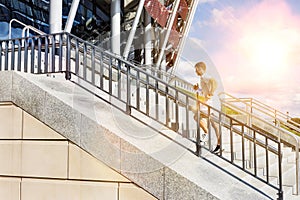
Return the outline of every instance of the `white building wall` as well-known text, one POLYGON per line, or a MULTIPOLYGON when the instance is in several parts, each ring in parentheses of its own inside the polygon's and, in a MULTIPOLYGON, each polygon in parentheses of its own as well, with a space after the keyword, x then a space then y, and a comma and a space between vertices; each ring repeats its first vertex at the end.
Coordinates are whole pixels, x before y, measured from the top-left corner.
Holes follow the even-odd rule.
POLYGON ((155 198, 134 184, 129 180, 104 164, 36 119, 19 108, 9 103, 1 103, 0 108, 0 199, 11 200, 78 200, 101 199, 116 200, 143 199, 150 200, 155 198))

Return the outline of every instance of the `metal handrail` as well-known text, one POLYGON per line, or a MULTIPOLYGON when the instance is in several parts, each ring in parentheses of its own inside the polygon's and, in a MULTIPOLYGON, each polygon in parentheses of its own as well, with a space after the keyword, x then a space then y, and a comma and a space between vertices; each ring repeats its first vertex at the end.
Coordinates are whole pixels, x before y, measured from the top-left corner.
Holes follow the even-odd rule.
MULTIPOLYGON (((282 120, 276 116, 276 113, 282 113, 271 107, 256 100, 255 101, 260 104, 262 109, 253 106, 253 99, 251 98, 244 98, 240 99, 229 94, 225 92, 222 92, 218 94, 222 103, 222 104, 241 113, 243 113, 250 117, 250 118, 254 118, 260 121, 278 131, 279 133, 277 136, 279 141, 283 140, 282 139, 282 134, 285 135, 283 134, 290 136, 289 138, 293 138, 295 142, 295 152, 296 174, 295 178, 296 186, 296 195, 300 194, 299 193, 299 184, 300 176, 299 170, 300 165, 299 156, 299 146, 300 146, 299 142, 300 140, 298 136, 280 127, 280 123, 285 125, 290 126, 289 124, 282 120), (267 121, 263 119, 259 116, 254 114, 252 110, 254 108, 258 111, 269 116, 274 117, 273 121, 279 125, 279 126, 276 126, 267 121), (250 112, 242 109, 237 106, 236 106, 231 102, 238 102, 242 103, 247 107, 249 107, 251 111, 250 112), (274 116, 265 111, 266 110, 274 110, 274 116), (231 99, 225 98, 221 98, 222 95, 229 96, 230 98, 231 99), (245 101, 245 99, 250 100, 250 104, 248 103, 249 101, 245 101)), ((294 127, 292 128, 299 132, 300 132, 300 128, 294 127)), ((250 125, 251 126, 253 125, 253 121, 250 125)), ((275 136, 274 133, 269 133, 275 136)), ((289 143, 291 142, 289 141, 285 141, 289 143)))
POLYGON ((26 36, 25 33, 26 30, 31 30, 41 35, 45 35, 45 33, 34 27, 30 25, 28 25, 16 19, 11 19, 9 23, 9 39, 11 39, 12 27, 12 23, 15 22, 25 27, 23 28, 22 33, 22 37, 29 37, 29 35, 26 36))
POLYGON ((233 107, 234 105, 231 103, 242 103, 251 109, 252 115, 254 111, 254 109, 262 114, 264 114, 272 118, 272 121, 279 126, 284 125, 300 133, 300 124, 297 123, 291 120, 288 120, 292 117, 290 116, 285 114, 259 101, 252 98, 238 98, 231 95, 225 92, 220 92, 219 95, 220 99, 224 102, 230 103, 233 107), (220 97, 225 94, 225 98, 220 97), (226 98, 226 96, 228 96, 231 98, 226 98), (268 113, 269 110, 272 114, 268 113), (254 105, 258 105, 260 107, 258 107, 254 105), (283 120, 282 118, 283 115, 283 120))
POLYGON ((219 95, 219 96, 223 95, 231 97, 229 98, 224 98, 228 101, 227 102, 231 101, 236 102, 241 102, 245 103, 249 102, 251 106, 252 107, 257 109, 263 113, 269 115, 267 116, 273 117, 273 120, 280 120, 281 123, 288 125, 292 125, 292 127, 290 128, 294 129, 300 133, 300 124, 291 120, 287 123, 284 121, 292 118, 291 116, 280 111, 253 98, 237 98, 225 92, 221 92, 219 95), (260 108, 253 106, 253 104, 258 106, 260 108), (280 117, 284 118, 282 119, 278 118, 280 117))
MULTIPOLYGON (((231 134, 225 135, 230 138, 230 158, 226 157, 225 153, 220 152, 220 158, 221 158, 268 185, 278 191, 279 199, 282 199, 283 190, 282 192, 281 152, 280 141, 276 140, 260 131, 238 120, 211 106, 184 92, 155 76, 125 60, 120 57, 113 54, 82 40, 71 34, 64 33, 21 38, 12 40, 0 41, 0 70, 14 70, 39 74, 56 73, 64 72, 67 80, 73 81, 75 84, 78 78, 90 84, 91 86, 103 91, 121 103, 121 105, 112 105, 117 107, 138 120, 143 121, 132 114, 132 109, 138 112, 162 125, 174 130, 179 134, 193 142, 196 146, 196 151, 191 147, 181 145, 195 154, 201 156, 201 149, 212 149, 212 136, 211 138, 212 131, 210 127, 214 122, 218 123, 222 142, 225 136, 221 131, 226 130, 231 134), (277 157, 278 169, 277 174, 279 181, 279 185, 270 182, 268 172, 265 177, 260 177, 257 171, 259 170, 255 160, 254 165, 254 172, 246 168, 245 164, 248 159, 244 155, 242 159, 242 164, 238 164, 234 157, 235 153, 233 139, 234 135, 241 138, 242 141, 246 140, 253 144, 254 147, 262 146, 266 155, 266 159, 264 163, 265 168, 269 169, 268 155, 273 154, 277 157), (200 141, 200 127, 198 122, 205 114, 208 119, 209 143, 208 147, 202 145, 200 141), (208 111, 199 110, 197 106, 196 111, 190 108, 197 105, 204 108, 208 111), (194 137, 189 131, 196 127, 197 133, 194 137), (140 101, 141 97, 145 98, 145 104, 141 106, 140 101), (8 43, 13 43, 17 45, 9 47, 8 43), (191 120, 194 114, 195 120, 191 120), (24 46, 20 45, 24 41, 24 46), (164 114, 159 113, 164 110, 164 114), (252 134, 247 134, 248 130, 252 134), (113 76, 117 77, 116 81, 113 76)), ((242 142, 242 154, 245 155, 245 144, 242 142)), ((97 96, 108 103, 113 103, 94 93, 97 96)), ((90 88, 86 86, 81 86, 83 87, 91 92, 90 88)), ((255 147, 253 151, 255 155, 258 151, 255 147)), ((161 130, 156 130, 163 134, 161 130)), ((221 148, 224 144, 221 142, 221 148)))

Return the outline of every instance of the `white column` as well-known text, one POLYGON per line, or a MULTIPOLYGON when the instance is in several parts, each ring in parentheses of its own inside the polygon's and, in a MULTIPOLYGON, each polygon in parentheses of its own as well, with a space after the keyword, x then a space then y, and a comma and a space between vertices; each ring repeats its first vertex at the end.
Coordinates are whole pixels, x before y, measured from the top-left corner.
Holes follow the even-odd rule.
POLYGON ((69 12, 69 13, 65 27, 64 31, 70 33, 73 26, 73 24, 78 8, 78 6, 80 2, 80 0, 73 0, 72 3, 71 8, 69 12))
POLYGON ((152 49, 151 40, 151 22, 151 16, 146 12, 144 12, 144 16, 145 30, 144 38, 145 48, 145 65, 150 66, 152 63, 152 58, 151 53, 152 49))
POLYGON ((120 55, 120 35, 121 25, 120 27, 121 21, 121 0, 111 0, 111 48, 113 53, 120 55))
POLYGON ((64 0, 50 0, 50 10, 49 17, 50 33, 57 33, 62 31, 62 1, 64 0))
POLYGON ((133 40, 137 27, 139 20, 143 9, 144 1, 146 0, 140 0, 139 4, 134 21, 133 20, 133 24, 131 28, 130 34, 129 34, 127 42, 124 50, 123 56, 126 60, 127 59, 131 45, 132 45, 133 40))
POLYGON ((161 47, 161 48, 157 63, 156 62, 157 68, 161 69, 161 64, 163 57, 165 53, 166 46, 169 38, 174 21, 177 14, 177 11, 179 6, 180 0, 175 0, 175 4, 173 8, 172 7, 172 12, 170 21, 168 23, 167 31, 164 38, 163 43, 161 47))

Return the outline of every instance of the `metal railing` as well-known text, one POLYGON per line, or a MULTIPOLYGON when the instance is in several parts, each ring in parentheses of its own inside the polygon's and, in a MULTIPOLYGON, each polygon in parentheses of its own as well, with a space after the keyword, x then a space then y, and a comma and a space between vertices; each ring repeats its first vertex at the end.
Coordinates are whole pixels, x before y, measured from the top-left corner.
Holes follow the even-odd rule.
POLYGON ((22 30, 22 37, 26 37, 30 36, 29 31, 31 31, 35 33, 40 35, 44 35, 45 33, 34 27, 30 25, 27 25, 20 21, 16 19, 12 19, 11 21, 10 19, 9 26, 9 34, 8 32, 9 39, 11 39, 12 29, 12 23, 14 22, 24 27, 22 30))
POLYGON ((300 124, 292 120, 292 117, 288 114, 280 111, 253 98, 237 98, 227 93, 222 93, 219 95, 223 95, 227 102, 230 102, 232 105, 241 103, 245 105, 245 103, 249 105, 250 105, 251 110, 249 110, 253 113, 261 116, 267 120, 271 121, 276 124, 275 125, 279 126, 283 125, 299 133, 300 135, 300 124))
POLYGON ((298 195, 299 193, 299 185, 300 177, 299 170, 300 165, 299 156, 299 137, 295 134, 288 131, 290 130, 285 128, 287 127, 300 133, 299 124, 290 122, 291 117, 259 101, 252 98, 237 98, 225 92, 221 92, 219 95, 222 105, 236 112, 236 114, 233 114, 250 126, 265 131, 277 140, 289 146, 293 146, 295 157, 294 155, 295 165, 295 194, 298 195), (281 126, 284 125, 284 127, 281 126))
MULTIPOLYGON (((278 191, 278 198, 283 200, 282 179, 282 158, 280 142, 261 131, 253 128, 215 108, 208 105, 170 85, 165 81, 130 63, 115 55, 67 33, 60 33, 0 41, 0 70, 12 70, 39 74, 56 73, 65 73, 66 79, 78 84, 78 79, 107 94, 119 103, 112 102, 94 92, 100 98, 139 120, 145 121, 136 117, 133 112, 137 112, 161 125, 168 127, 195 144, 195 147, 183 146, 200 157, 203 149, 211 150, 213 141, 211 125, 217 122, 220 133, 221 148, 226 150, 219 153, 219 157, 232 164, 252 176, 263 182, 268 186, 278 191), (208 139, 208 145, 202 144, 200 138, 201 131, 198 121, 207 117, 208 139), (271 178, 269 158, 276 159, 276 176, 278 181, 272 182, 271 178), (254 165, 250 168, 247 164, 250 159, 247 155, 251 152, 254 156, 254 165), (247 148, 250 142, 254 148, 247 148), (264 169, 267 173, 260 173, 264 169), (191 130, 196 130, 195 135, 191 130)), ((84 86, 89 92, 96 91, 84 86)), ((153 126, 149 122, 147 126, 153 126)), ((162 134, 162 130, 156 129, 162 134)))

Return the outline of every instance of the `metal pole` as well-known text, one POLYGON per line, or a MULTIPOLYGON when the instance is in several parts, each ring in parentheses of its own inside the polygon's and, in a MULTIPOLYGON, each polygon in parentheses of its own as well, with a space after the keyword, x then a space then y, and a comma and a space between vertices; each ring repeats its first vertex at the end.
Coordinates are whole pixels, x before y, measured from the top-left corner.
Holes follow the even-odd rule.
POLYGON ((134 21, 133 20, 133 24, 131 28, 130 34, 129 34, 127 42, 124 50, 123 56, 126 60, 127 59, 131 45, 132 45, 132 43, 136 30, 138 24, 143 8, 143 7, 145 0, 140 0, 139 4, 134 21))
MULTIPOLYGON (((198 5, 199 0, 194 0, 190 5, 189 10, 190 10, 189 14, 190 13, 187 21, 186 22, 185 28, 186 32, 184 33, 187 33, 190 29, 193 19, 194 16, 198 5)), ((187 37, 183 37, 181 40, 180 44, 179 45, 178 51, 178 55, 181 55, 182 52, 184 48, 183 48, 185 44, 186 40, 187 37)), ((178 63, 180 59, 176 59, 174 65, 174 67, 177 66, 178 63)))
POLYGON ((171 31, 175 18, 177 14, 177 11, 179 6, 180 0, 177 0, 175 3, 174 8, 172 10, 171 18, 169 23, 168 26, 166 34, 164 38, 163 45, 162 45, 160 53, 156 64, 158 69, 158 66, 159 68, 161 62, 163 58, 164 52, 167 45, 168 39, 170 35, 171 31))
MULTIPOLYGON (((151 16, 146 12, 144 12, 144 17, 145 29, 144 34, 145 52, 145 65, 147 66, 151 66, 152 62, 151 49, 151 16)), ((149 73, 152 71, 148 71, 149 73)), ((148 68, 147 70, 149 70, 148 68)))
POLYGON ((78 6, 80 2, 80 0, 73 0, 72 3, 69 13, 65 27, 64 31, 70 33, 73 26, 73 24, 78 8, 78 6))
POLYGON ((120 24, 121 14, 121 1, 119 0, 111 0, 111 48, 113 53, 120 55, 120 32, 121 28, 120 24))
POLYGON ((282 183, 282 159, 281 148, 281 144, 282 143, 278 142, 278 163, 279 173, 278 171, 279 175, 278 173, 279 179, 278 177, 279 181, 278 179, 279 183, 278 183, 279 185, 278 196, 278 200, 283 200, 283 196, 282 183))
POLYGON ((62 0, 50 0, 50 10, 49 17, 50 33, 56 33, 61 32, 62 28, 62 0))

